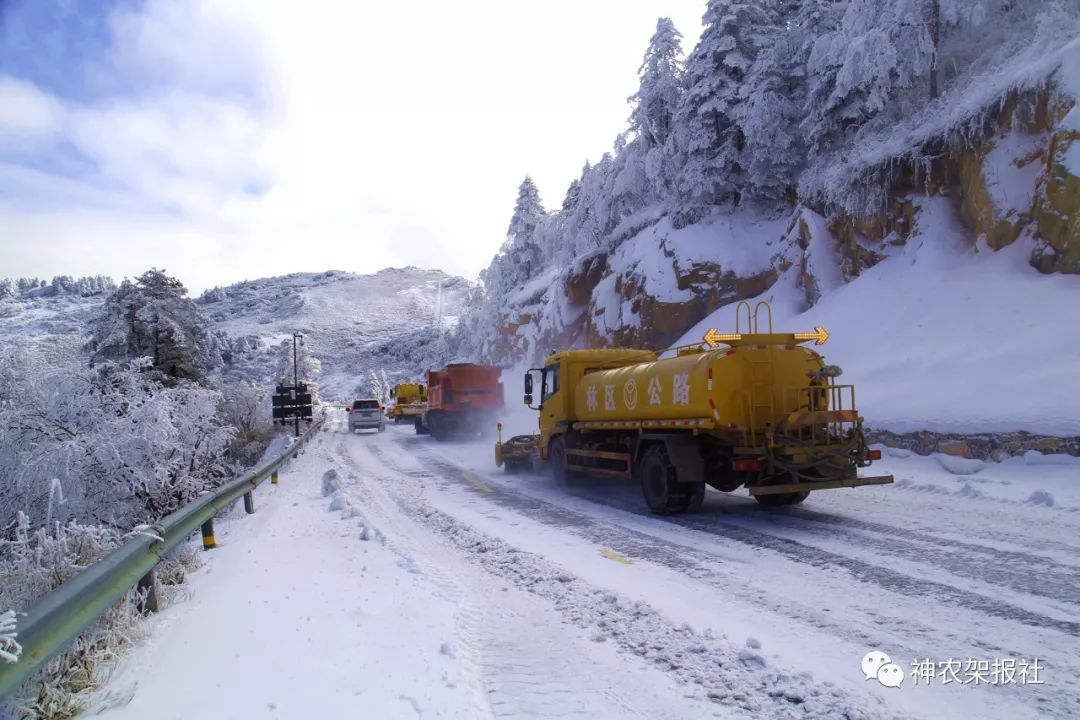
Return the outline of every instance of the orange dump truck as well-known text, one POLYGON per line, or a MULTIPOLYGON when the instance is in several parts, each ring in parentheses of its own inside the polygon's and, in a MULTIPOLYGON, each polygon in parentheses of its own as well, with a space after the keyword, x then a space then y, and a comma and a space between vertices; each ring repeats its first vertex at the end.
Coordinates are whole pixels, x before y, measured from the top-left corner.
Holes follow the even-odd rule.
POLYGON ((444 440, 453 435, 477 434, 489 429, 494 429, 498 412, 504 408, 503 387, 500 379, 501 371, 498 367, 468 363, 448 364, 443 370, 428 371, 428 406, 415 421, 416 434, 430 434, 439 441, 444 440))

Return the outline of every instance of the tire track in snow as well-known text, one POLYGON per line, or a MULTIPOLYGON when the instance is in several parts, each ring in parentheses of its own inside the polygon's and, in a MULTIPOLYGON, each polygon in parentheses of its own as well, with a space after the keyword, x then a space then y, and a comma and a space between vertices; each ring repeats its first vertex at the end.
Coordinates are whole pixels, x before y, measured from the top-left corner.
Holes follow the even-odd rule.
MULTIPOLYGON (((765 659, 755 652, 735 650, 726 639, 719 641, 709 633, 699 633, 685 625, 677 626, 644 603, 623 600, 561 570, 542 557, 518 549, 478 531, 435 508, 414 493, 403 493, 399 497, 403 512, 449 541, 491 574, 506 579, 518 587, 552 602, 566 621, 593 632, 598 641, 613 640, 622 651, 638 656, 681 681, 701 686, 704 694, 739 718, 786 718, 829 717, 864 720, 894 717, 877 697, 853 698, 829 683, 815 682, 808 673, 791 674, 767 667, 765 659), (872 710, 864 705, 864 701, 878 704, 872 710)), ((437 483, 441 479, 430 471, 405 470, 374 443, 365 447, 389 469, 381 478, 388 489, 400 486, 400 476, 437 483)), ((497 502, 507 500, 501 488, 490 494, 475 489, 459 467, 455 479, 475 494, 497 502)), ((580 529, 580 519, 571 519, 567 526, 580 529)), ((648 552, 655 550, 655 538, 649 538, 648 552)))
MULTIPOLYGON (((629 513, 739 542, 753 547, 772 551, 798 563, 826 570, 841 568, 858 580, 877 585, 889 591, 917 598, 931 598, 937 601, 1038 628, 1050 629, 1080 638, 1080 622, 1054 618, 993 598, 937 581, 913 576, 893 569, 803 543, 797 540, 689 514, 680 516, 655 516, 638 506, 615 498, 590 494, 583 496, 588 500, 629 513)), ((595 523, 589 516, 500 486, 497 492, 488 496, 495 502, 516 509, 523 510, 539 520, 546 516, 564 527, 580 527, 595 523)), ((422 448, 426 463, 468 485, 463 474, 468 471, 422 448)))
MULTIPOLYGON (((473 695, 478 718, 495 716, 482 686, 483 669, 482 648, 479 639, 483 625, 482 614, 465 588, 437 565, 424 563, 422 573, 436 588, 439 594, 454 606, 454 621, 459 633, 457 655, 465 669, 468 686, 473 695)), ((349 435, 342 434, 337 442, 333 457, 343 459, 348 469, 346 475, 349 482, 344 489, 358 504, 376 516, 379 523, 391 532, 386 541, 391 548, 409 567, 416 568, 419 554, 415 543, 395 519, 396 514, 387 507, 387 501, 370 486, 362 482, 363 471, 350 455, 346 439, 349 435)))
MULTIPOLYGON (((768 512, 779 527, 818 536, 857 542, 864 547, 873 547, 877 553, 928 564, 954 575, 994 585, 1001 585, 1023 593, 1071 604, 1080 601, 1076 590, 1080 585, 1080 569, 1053 561, 1045 557, 1017 550, 1005 550, 953 539, 942 538, 894 525, 889 525, 802 508, 790 508, 768 512)), ((697 521, 735 514, 740 511, 710 505, 707 513, 691 515, 697 521)), ((677 524, 684 518, 671 518, 677 524)))
MULTIPOLYGON (((746 567, 743 562, 727 568, 728 562, 698 545, 681 544, 643 532, 617 525, 526 495, 516 493, 496 484, 496 493, 481 495, 511 510, 549 526, 561 528, 597 545, 615 548, 627 555, 661 565, 741 600, 749 607, 767 607, 772 612, 844 640, 857 647, 875 647, 887 645, 897 654, 917 655, 917 648, 897 642, 897 637, 916 635, 927 637, 936 636, 933 628, 908 619, 901 628, 893 626, 888 618, 883 618, 866 629, 838 622, 828 609, 806 607, 744 583, 740 575, 746 567), (886 638, 883 630, 904 631, 886 638)), ((373 445, 370 450, 397 473, 429 482, 445 482, 477 492, 459 467, 449 473, 460 475, 456 481, 436 475, 431 470, 403 468, 373 445)))
MULTIPOLYGON (((956 637, 991 655, 1041 657, 1051 649, 1043 643, 1051 638, 1030 637, 1034 647, 1022 649, 999 646, 990 641, 971 610, 1011 622, 1059 634, 1054 651, 1059 654, 1056 672, 1069 676, 1080 670, 1068 650, 1080 634, 1080 623, 1051 617, 984 595, 827 551, 794 540, 726 524, 711 526, 706 516, 656 516, 644 510, 638 502, 571 491, 572 496, 656 522, 662 522, 774 552, 800 564, 808 564, 824 572, 839 569, 868 584, 916 599, 929 598, 960 610, 971 620, 956 637)), ((476 496, 549 525, 561 527, 587 539, 662 564, 738 596, 755 597, 755 589, 717 580, 715 567, 725 559, 709 552, 708 545, 682 545, 677 541, 610 524, 610 518, 602 519, 513 490, 500 482, 491 483, 495 493, 479 493, 467 479, 468 470, 436 454, 435 450, 415 437, 394 438, 396 443, 404 444, 427 468, 405 468, 375 448, 385 463, 410 477, 462 487, 476 496)), ((917 617, 867 616, 868 630, 808 616, 807 607, 780 607, 776 597, 758 592, 759 602, 800 623, 807 623, 864 647, 883 646, 881 630, 893 633, 888 644, 894 655, 922 656, 926 650, 906 647, 896 640, 933 640, 936 646, 950 639, 944 628, 921 625, 917 617)), ((1080 698, 1071 686, 1058 686, 1053 696, 1023 697, 1025 703, 1035 702, 1045 717, 1072 718, 1080 698)), ((1019 697, 1024 688, 1000 688, 1019 697)), ((822 513, 838 524, 843 518, 822 513)), ((883 530, 892 526, 878 524, 883 530)))
MULTIPOLYGON (((388 481, 381 486, 360 480, 367 473, 352 455, 348 444, 343 438, 338 451, 356 482, 349 488, 355 488, 366 503, 380 506, 381 520, 395 527, 393 543, 400 545, 411 562, 423 566, 422 570, 457 608, 455 619, 462 632, 461 641, 466 650, 477 681, 476 690, 483 699, 488 715, 496 717, 596 717, 598 712, 617 708, 619 717, 644 719, 650 716, 639 711, 633 702, 610 687, 590 687, 587 693, 581 693, 582 678, 573 677, 558 660, 572 640, 552 625, 558 619, 515 616, 499 603, 479 603, 475 593, 447 570, 455 562, 437 547, 420 539, 401 541, 409 536, 389 515, 394 514, 385 507, 389 503, 404 512, 404 517, 412 519, 412 509, 423 502, 421 488, 388 481), (582 708, 585 696, 604 698, 600 707, 582 708), (426 562, 434 554, 445 562, 426 562)), ((364 447, 374 454, 375 444, 364 447)))

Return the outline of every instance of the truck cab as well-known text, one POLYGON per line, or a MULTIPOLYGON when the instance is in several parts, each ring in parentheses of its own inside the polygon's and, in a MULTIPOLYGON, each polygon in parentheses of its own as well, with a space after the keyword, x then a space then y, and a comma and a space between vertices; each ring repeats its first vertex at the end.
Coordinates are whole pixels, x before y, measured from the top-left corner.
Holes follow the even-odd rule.
POLYGON ((577 420, 574 404, 574 390, 585 375, 596 371, 622 367, 656 360, 657 353, 646 350, 613 348, 609 349, 579 350, 554 353, 547 358, 542 368, 533 368, 527 371, 525 377, 525 404, 539 411, 539 451, 542 459, 549 459, 551 441, 570 429, 570 424, 577 420), (537 380, 539 385, 539 404, 534 406, 532 394, 537 380))

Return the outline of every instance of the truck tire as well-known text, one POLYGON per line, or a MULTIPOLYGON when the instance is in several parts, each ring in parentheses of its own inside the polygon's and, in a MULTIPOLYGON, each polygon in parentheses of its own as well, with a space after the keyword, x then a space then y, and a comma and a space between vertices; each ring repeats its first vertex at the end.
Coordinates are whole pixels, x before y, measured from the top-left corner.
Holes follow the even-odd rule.
POLYGON ((691 485, 679 483, 676 470, 669 457, 666 447, 660 442, 648 447, 637 464, 636 468, 645 501, 651 512, 659 515, 684 512, 692 508, 696 494, 700 494, 703 500, 703 482, 691 485))
POLYGON ((423 426, 422 418, 418 416, 415 420, 414 427, 416 435, 422 435, 427 434, 427 430, 423 426))
POLYGON ((791 504, 789 498, 791 494, 789 493, 778 494, 760 495, 754 496, 755 500, 761 505, 765 507, 779 507, 791 504))
POLYGON ((564 438, 560 436, 552 440, 549 449, 549 460, 552 476, 558 485, 565 486, 575 477, 576 473, 567 469, 566 462, 566 451, 564 438))
POLYGON ((428 422, 430 434, 438 441, 443 442, 447 437, 447 430, 444 417, 440 414, 429 415, 428 422))
POLYGON ((699 511, 703 503, 706 491, 706 482, 701 482, 690 486, 690 490, 686 510, 694 512, 699 511))
MULTIPOLYGON (((809 496, 809 492, 794 492, 790 493, 784 493, 754 496, 758 503, 765 507, 778 507, 796 505, 801 503, 809 496)), ((794 482, 794 478, 789 477, 785 475, 778 479, 780 483, 794 482)))

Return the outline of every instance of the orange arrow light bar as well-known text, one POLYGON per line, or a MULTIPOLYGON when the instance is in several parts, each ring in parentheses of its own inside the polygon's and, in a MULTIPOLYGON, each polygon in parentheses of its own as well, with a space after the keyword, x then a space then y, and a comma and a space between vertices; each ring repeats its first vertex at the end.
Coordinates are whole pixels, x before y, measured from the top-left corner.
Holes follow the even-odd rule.
POLYGON ((711 349, 716 349, 721 343, 725 343, 731 341, 737 341, 742 338, 742 334, 720 334, 716 328, 710 328, 703 337, 704 342, 708 344, 711 349))
POLYGON ((795 339, 800 341, 809 340, 814 340, 816 345, 823 345, 829 337, 829 333, 821 326, 815 326, 814 332, 800 333, 794 333, 795 339))

